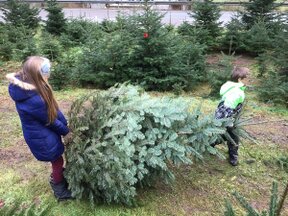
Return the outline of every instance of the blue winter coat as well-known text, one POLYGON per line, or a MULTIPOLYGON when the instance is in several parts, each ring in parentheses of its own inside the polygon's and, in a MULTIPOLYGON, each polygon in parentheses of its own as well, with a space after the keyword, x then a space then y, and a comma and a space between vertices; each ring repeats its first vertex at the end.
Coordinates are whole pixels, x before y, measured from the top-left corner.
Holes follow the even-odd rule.
POLYGON ((67 126, 67 122, 64 116, 61 111, 58 111, 58 116, 53 123, 48 125, 48 117, 47 108, 45 103, 40 96, 36 91, 34 86, 30 84, 23 82, 14 74, 10 74, 6 76, 10 82, 9 89, 9 93, 11 97, 15 102, 18 113, 21 120, 22 127, 23 133, 25 140, 34 156, 41 161, 53 161, 59 158, 63 154, 64 150, 64 146, 61 139, 61 135, 64 136, 70 132, 67 126))

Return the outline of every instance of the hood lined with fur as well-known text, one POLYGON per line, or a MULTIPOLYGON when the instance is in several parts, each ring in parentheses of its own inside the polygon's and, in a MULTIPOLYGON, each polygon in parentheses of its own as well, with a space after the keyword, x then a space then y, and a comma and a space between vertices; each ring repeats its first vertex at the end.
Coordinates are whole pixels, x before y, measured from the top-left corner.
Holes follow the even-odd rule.
POLYGON ((25 82, 21 81, 20 78, 18 78, 16 73, 11 73, 13 74, 7 74, 6 77, 9 81, 10 82, 8 90, 11 97, 15 102, 19 102, 24 101, 32 97, 36 94, 38 94, 35 86, 25 82))
POLYGON ((10 83, 19 87, 22 89, 27 90, 34 90, 37 88, 33 85, 22 81, 16 77, 16 73, 9 73, 11 74, 7 74, 6 77, 10 83))
POLYGON ((9 74, 6 76, 10 83, 8 89, 9 93, 11 97, 15 102, 16 108, 20 118, 24 137, 31 151, 36 158, 41 161, 54 161, 62 155, 64 151, 64 146, 61 139, 61 135, 65 135, 69 132, 69 128, 67 126, 67 122, 63 114, 58 110, 57 117, 52 124, 47 125, 48 121, 48 116, 47 107, 45 103, 38 93, 36 88, 32 85, 21 81, 21 77, 17 74, 9 74))

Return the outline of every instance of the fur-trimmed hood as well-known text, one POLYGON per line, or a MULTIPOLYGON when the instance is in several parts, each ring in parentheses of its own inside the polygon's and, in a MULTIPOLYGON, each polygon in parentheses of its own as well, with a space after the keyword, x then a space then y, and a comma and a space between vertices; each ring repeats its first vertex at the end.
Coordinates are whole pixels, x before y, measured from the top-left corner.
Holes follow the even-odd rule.
POLYGON ((10 74, 5 77, 10 81, 9 88, 9 93, 12 98, 15 102, 16 108, 20 118, 24 137, 31 151, 36 158, 41 161, 54 161, 62 155, 64 151, 64 146, 61 139, 61 135, 65 136, 69 133, 69 129, 67 126, 67 121, 63 114, 59 109, 57 112, 57 117, 53 122, 48 125, 49 121, 47 107, 44 101, 40 96, 36 90, 35 87, 30 84, 23 82, 20 77, 16 74, 10 74))
POLYGON ((7 74, 6 77, 9 81, 10 83, 9 87, 9 91, 10 95, 14 101, 22 101, 27 99, 37 94, 35 86, 25 82, 21 81, 19 77, 18 77, 16 73, 9 73, 11 74, 7 74))
POLYGON ((26 83, 22 81, 18 78, 16 73, 9 73, 11 74, 7 74, 6 77, 11 84, 16 85, 25 90, 34 90, 36 89, 34 85, 27 83, 26 83))

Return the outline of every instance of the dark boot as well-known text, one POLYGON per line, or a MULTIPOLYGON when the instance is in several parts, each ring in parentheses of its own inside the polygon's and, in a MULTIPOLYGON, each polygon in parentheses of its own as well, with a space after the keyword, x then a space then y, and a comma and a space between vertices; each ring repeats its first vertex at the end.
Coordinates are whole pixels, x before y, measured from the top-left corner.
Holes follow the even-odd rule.
POLYGON ((65 179, 63 179, 63 181, 57 184, 54 183, 52 179, 50 179, 50 184, 54 193, 54 195, 58 201, 61 201, 71 199, 75 199, 72 196, 71 192, 67 187, 68 184, 67 183, 65 179))
POLYGON ((238 164, 238 155, 231 155, 233 156, 229 156, 229 163, 233 166, 237 166, 238 164))
POLYGON ((232 144, 234 143, 228 142, 228 147, 229 151, 228 149, 229 157, 229 161, 232 166, 237 166, 238 164, 238 150, 239 146, 237 145, 232 144))

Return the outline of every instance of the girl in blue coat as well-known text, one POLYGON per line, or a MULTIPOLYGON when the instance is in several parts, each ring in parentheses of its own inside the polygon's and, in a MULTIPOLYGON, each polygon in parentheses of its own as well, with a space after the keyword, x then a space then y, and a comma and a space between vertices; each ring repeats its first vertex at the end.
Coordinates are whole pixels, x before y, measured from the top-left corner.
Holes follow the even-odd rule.
POLYGON ((69 132, 66 119, 60 110, 56 101, 53 95, 52 89, 47 82, 50 74, 50 62, 48 59, 37 56, 32 56, 27 58, 23 65, 22 71, 17 73, 9 74, 6 76, 10 83, 9 86, 9 93, 11 97, 15 102, 17 111, 21 121, 24 138, 34 156, 40 161, 51 162, 52 166, 52 172, 50 182, 52 188, 55 196, 58 200, 71 199, 71 193, 67 187, 67 183, 64 178, 63 173, 63 165, 64 163, 62 155, 64 151, 64 146, 62 142, 61 136, 66 136, 69 132))

